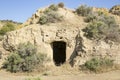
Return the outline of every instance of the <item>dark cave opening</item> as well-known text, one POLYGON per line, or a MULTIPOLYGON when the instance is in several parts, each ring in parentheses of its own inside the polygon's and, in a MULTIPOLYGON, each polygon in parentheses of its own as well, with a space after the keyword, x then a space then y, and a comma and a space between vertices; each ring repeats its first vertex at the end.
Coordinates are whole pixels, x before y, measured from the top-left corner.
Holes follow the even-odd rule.
POLYGON ((53 59, 56 66, 60 66, 62 64, 66 61, 66 43, 62 41, 56 41, 52 43, 53 51, 53 59))

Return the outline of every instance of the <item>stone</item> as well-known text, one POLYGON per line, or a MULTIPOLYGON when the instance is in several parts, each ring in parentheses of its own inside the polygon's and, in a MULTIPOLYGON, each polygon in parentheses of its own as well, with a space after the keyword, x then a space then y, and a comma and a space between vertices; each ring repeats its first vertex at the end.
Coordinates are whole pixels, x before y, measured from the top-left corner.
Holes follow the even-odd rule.
POLYGON ((109 11, 110 13, 120 16, 120 5, 116 5, 112 7, 109 11))

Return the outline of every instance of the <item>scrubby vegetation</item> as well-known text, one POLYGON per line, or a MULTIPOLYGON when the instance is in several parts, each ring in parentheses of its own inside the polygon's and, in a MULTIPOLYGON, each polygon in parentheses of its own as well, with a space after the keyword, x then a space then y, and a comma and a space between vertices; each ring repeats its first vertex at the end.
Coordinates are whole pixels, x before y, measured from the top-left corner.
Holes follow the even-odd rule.
POLYGON ((7 22, 9 23, 7 23, 2 27, 0 31, 0 35, 5 35, 7 32, 15 30, 15 26, 11 23, 7 22))
POLYGON ((61 2, 59 4, 58 2, 58 7, 63 8, 64 8, 64 4, 65 3, 61 2))
POLYGON ((113 60, 106 58, 94 58, 86 62, 84 66, 88 69, 95 72, 101 72, 107 70, 108 68, 112 68, 113 66, 113 60))
POLYGON ((53 11, 51 11, 47 13, 42 15, 39 20, 39 22, 40 24, 53 23, 57 22, 62 20, 62 16, 61 16, 57 13, 53 11))
POLYGON ((76 10, 76 13, 81 16, 86 16, 92 12, 92 7, 88 7, 87 5, 83 5, 79 6, 76 10))
POLYGON ((54 4, 53 4, 48 7, 49 9, 54 11, 58 11, 58 6, 54 4))
POLYGON ((30 72, 34 70, 34 68, 36 68, 37 66, 41 67, 39 66, 43 66, 43 62, 46 61, 47 61, 46 55, 44 54, 37 54, 37 50, 35 46, 34 46, 30 43, 29 42, 26 44, 20 44, 18 47, 18 49, 11 53, 3 64, 3 68, 4 68, 11 72, 30 72))
POLYGON ((41 25, 48 23, 54 23, 60 21, 64 20, 63 19, 63 17, 57 13, 58 7, 59 6, 57 6, 53 4, 54 5, 50 5, 49 8, 48 8, 44 11, 44 15, 43 13, 40 18, 38 23, 43 24, 41 25))
POLYGON ((101 40, 101 39, 106 41, 110 40, 116 42, 120 42, 120 30, 118 25, 117 25, 113 16, 106 15, 104 14, 92 13, 86 16, 88 17, 85 18, 85 22, 89 22, 86 28, 82 30, 85 32, 85 36, 90 39, 101 40))
POLYGON ((17 22, 12 20, 0 20, 0 22, 5 23, 10 23, 18 25, 19 25, 23 24, 21 22, 17 22))

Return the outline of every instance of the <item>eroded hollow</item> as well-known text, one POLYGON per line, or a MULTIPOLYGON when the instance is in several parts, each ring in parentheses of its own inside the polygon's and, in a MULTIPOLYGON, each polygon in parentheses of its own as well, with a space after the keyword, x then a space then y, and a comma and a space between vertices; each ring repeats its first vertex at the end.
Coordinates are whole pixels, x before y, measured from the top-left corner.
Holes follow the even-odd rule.
POLYGON ((66 61, 66 43, 62 41, 56 41, 52 43, 53 51, 53 59, 56 66, 60 66, 62 64, 66 61))

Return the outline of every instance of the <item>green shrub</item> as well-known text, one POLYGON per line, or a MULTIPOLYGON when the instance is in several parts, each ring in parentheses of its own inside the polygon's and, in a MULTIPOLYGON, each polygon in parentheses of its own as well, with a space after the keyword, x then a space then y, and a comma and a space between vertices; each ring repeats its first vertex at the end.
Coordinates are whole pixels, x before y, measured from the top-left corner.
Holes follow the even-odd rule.
POLYGON ((113 16, 108 16, 102 13, 97 12, 94 12, 90 13, 86 16, 85 21, 86 22, 100 21, 101 21, 107 24, 111 25, 112 24, 116 24, 115 20, 113 16))
POLYGON ((49 10, 50 9, 54 11, 57 11, 58 10, 58 6, 54 4, 53 4, 49 6, 49 10))
POLYGON ((63 17, 58 14, 57 12, 51 11, 50 12, 46 12, 48 13, 42 15, 40 18, 38 23, 43 24, 50 23, 54 23, 60 21, 62 21, 63 17))
POLYGON ((118 42, 119 44, 120 40, 120 31, 119 26, 115 25, 110 25, 109 29, 107 30, 104 29, 103 32, 104 30, 105 39, 106 41, 110 40, 114 42, 118 42))
POLYGON ((0 31, 0 35, 5 35, 7 32, 15 30, 15 28, 13 24, 12 23, 8 23, 2 27, 0 31))
POLYGON ((63 8, 64 8, 64 4, 65 3, 61 2, 59 4, 58 2, 58 7, 63 8))
POLYGON ((60 21, 64 20, 63 19, 63 17, 56 12, 58 10, 58 6, 57 6, 53 4, 54 5, 50 5, 43 13, 45 14, 42 14, 38 22, 39 23, 42 25, 48 23, 54 23, 60 21))
POLYGON ((105 68, 108 67, 112 67, 113 65, 113 60, 105 58, 95 58, 91 59, 91 60, 86 62, 84 66, 88 69, 95 72, 100 71, 100 70, 105 68))
POLYGON ((114 17, 110 16, 102 15, 97 16, 92 14, 90 16, 89 14, 86 18, 86 22, 90 22, 87 26, 87 27, 82 30, 86 33, 84 34, 87 38, 91 39, 95 39, 99 40, 102 39, 106 41, 110 40, 116 42, 120 42, 120 31, 119 27, 116 23, 114 17))
POLYGON ((40 18, 38 23, 42 24, 42 25, 47 23, 48 22, 47 15, 42 15, 40 18))
POLYGON ((53 23, 57 22, 62 20, 62 16, 61 16, 57 13, 52 11, 48 13, 47 14, 48 18, 48 22, 53 23))
POLYGON ((116 22, 113 16, 110 16, 103 15, 99 16, 99 17, 98 21, 102 21, 103 22, 109 26, 111 25, 115 25, 116 23, 116 22))
POLYGON ((83 5, 79 6, 76 10, 77 14, 81 16, 86 16, 92 12, 92 8, 85 5, 83 5))
POLYGON ((3 68, 4 68, 11 72, 27 72, 25 71, 29 72, 34 70, 34 68, 36 68, 38 66, 43 66, 43 63, 46 59, 46 55, 44 54, 37 54, 36 51, 37 53, 36 47, 32 45, 32 44, 28 42, 27 44, 21 44, 19 45, 17 50, 16 50, 12 53, 11 54, 6 60, 3 64, 3 68))
POLYGON ((102 32, 103 28, 107 27, 105 26, 107 25, 100 21, 94 21, 96 22, 89 23, 85 29, 82 30, 86 33, 84 34, 87 38, 92 39, 102 39, 103 37, 103 30, 102 32))
MULTIPOLYGON (((46 9, 44 9, 46 10, 42 13, 47 14, 52 11, 54 11, 48 8, 46 9)), ((55 10, 54 12, 56 12, 55 10)))
POLYGON ((84 20, 86 22, 93 22, 97 20, 98 20, 98 15, 95 13, 91 13, 89 14, 88 14, 84 20))

